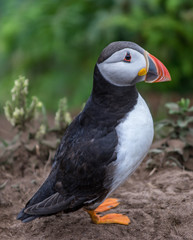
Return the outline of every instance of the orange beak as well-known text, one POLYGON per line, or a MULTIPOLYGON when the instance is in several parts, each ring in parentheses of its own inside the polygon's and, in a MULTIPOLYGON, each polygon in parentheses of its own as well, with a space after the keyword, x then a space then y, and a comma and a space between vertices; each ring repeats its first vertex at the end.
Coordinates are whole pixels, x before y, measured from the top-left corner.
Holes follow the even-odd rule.
POLYGON ((145 82, 152 83, 156 82, 160 82, 171 81, 171 77, 169 72, 162 62, 157 59, 157 58, 150 54, 146 52, 145 54, 146 60, 147 62, 148 60, 147 67, 148 65, 148 70, 146 76, 145 82))

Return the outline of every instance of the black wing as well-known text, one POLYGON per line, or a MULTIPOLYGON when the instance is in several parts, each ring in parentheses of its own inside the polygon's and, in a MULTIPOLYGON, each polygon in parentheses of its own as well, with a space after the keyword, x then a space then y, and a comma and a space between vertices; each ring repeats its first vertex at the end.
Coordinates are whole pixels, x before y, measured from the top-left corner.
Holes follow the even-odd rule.
POLYGON ((43 199, 41 198, 37 201, 30 204, 28 203, 24 211, 25 215, 37 216, 50 215, 60 211, 69 212, 74 211, 82 207, 98 201, 104 198, 108 192, 112 181, 112 176, 109 172, 109 168, 111 168, 113 160, 116 160, 116 155, 115 150, 117 143, 117 135, 114 128, 108 128, 103 125, 96 125, 92 121, 86 122, 79 115, 72 123, 67 130, 64 136, 55 156, 55 164, 54 168, 57 169, 54 178, 52 186, 52 194, 43 199))

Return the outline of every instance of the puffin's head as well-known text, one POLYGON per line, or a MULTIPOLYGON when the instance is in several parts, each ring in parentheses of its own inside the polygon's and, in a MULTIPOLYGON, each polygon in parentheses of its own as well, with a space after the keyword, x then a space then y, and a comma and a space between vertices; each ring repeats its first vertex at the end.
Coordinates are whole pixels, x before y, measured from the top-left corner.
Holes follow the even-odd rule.
POLYGON ((113 84, 119 86, 132 86, 138 82, 145 81, 150 83, 155 82, 159 82, 170 81, 171 79, 170 75, 168 71, 164 65, 156 58, 138 45, 132 42, 122 41, 117 41, 119 42, 114 42, 110 44, 105 48, 104 48, 99 57, 97 63, 98 68, 103 77, 108 81, 113 84))

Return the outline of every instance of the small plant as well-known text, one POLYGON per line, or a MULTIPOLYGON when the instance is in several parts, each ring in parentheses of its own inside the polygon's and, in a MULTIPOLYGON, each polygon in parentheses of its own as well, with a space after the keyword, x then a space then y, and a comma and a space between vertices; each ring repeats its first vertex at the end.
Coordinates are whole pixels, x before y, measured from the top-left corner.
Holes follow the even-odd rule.
POLYGON ((182 168, 188 169, 189 170, 193 170, 193 110, 193 106, 190 106, 190 100, 182 98, 181 100, 175 103, 166 103, 166 107, 168 110, 168 119, 165 119, 155 124, 155 132, 156 138, 160 140, 153 143, 153 148, 150 150, 149 155, 150 159, 147 162, 147 168, 156 167, 166 165, 176 165, 182 168), (154 159, 160 159, 157 161, 154 159))
POLYGON ((190 127, 190 123, 193 123, 193 116, 190 115, 193 114, 193 106, 190 107, 190 101, 191 100, 182 98, 179 102, 175 103, 166 103, 165 105, 168 110, 169 118, 171 119, 166 119, 159 122, 155 124, 156 136, 158 138, 162 138, 167 136, 174 139, 179 139, 184 140, 184 139, 187 135, 188 134, 193 131, 193 128, 190 127))
POLYGON ((57 128, 57 129, 62 130, 66 129, 69 124, 71 123, 72 119, 70 114, 67 110, 68 108, 67 103, 67 99, 65 98, 61 98, 63 99, 60 99, 58 107, 58 110, 55 115, 55 124, 57 128))
POLYGON ((11 95, 12 99, 11 101, 7 101, 4 108, 6 119, 10 122, 12 126, 16 127, 19 131, 23 131, 26 129, 26 125, 31 121, 34 120, 40 110, 41 112, 43 108, 44 110, 44 107, 42 103, 37 97, 33 96, 30 103, 29 104, 27 99, 28 93, 28 89, 29 81, 25 77, 21 76, 14 82, 14 86, 11 91, 11 95))
POLYGON ((42 102, 34 95, 30 100, 28 94, 28 89, 29 81, 25 77, 21 76, 16 80, 15 80, 13 89, 11 91, 11 100, 6 102, 4 109, 6 118, 10 122, 14 129, 17 129, 17 133, 11 141, 6 141, 0 138, 1 143, 0 144, 1 151, 0 158, 0 166, 2 165, 7 168, 14 169, 14 163, 17 162, 20 166, 23 176, 25 167, 25 162, 30 162, 35 165, 36 165, 38 159, 42 162, 48 161, 48 159, 52 160, 55 150, 60 142, 58 138, 64 131, 71 122, 71 116, 67 109, 67 100, 68 99, 64 98, 59 101, 59 105, 58 110, 55 117, 55 124, 57 128, 50 129, 48 125, 47 117, 45 108, 42 102), (21 161, 23 157, 24 161, 21 161))

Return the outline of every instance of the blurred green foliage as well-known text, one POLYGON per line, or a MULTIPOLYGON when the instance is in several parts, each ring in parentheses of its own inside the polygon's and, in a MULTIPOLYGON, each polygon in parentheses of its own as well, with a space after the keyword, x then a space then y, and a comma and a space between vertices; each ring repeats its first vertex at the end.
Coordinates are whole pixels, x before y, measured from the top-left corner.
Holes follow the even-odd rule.
POLYGON ((167 67, 171 74, 173 81, 170 83, 150 85, 146 84, 142 84, 140 88, 147 89, 153 88, 157 90, 170 90, 187 92, 193 90, 193 1, 187 0, 148 0, 144 1, 136 0, 80 0, 43 0, 39 1, 29 0, 1 0, 0 7, 0 110, 5 103, 14 80, 21 74, 29 78, 31 87, 30 92, 44 102, 47 108, 52 110, 57 108, 58 100, 64 96, 68 97, 70 106, 75 107, 80 106, 88 97, 90 93, 92 85, 92 78, 94 65, 102 49, 109 43, 113 41, 124 40, 134 41, 143 47, 152 54, 159 58, 167 67))

